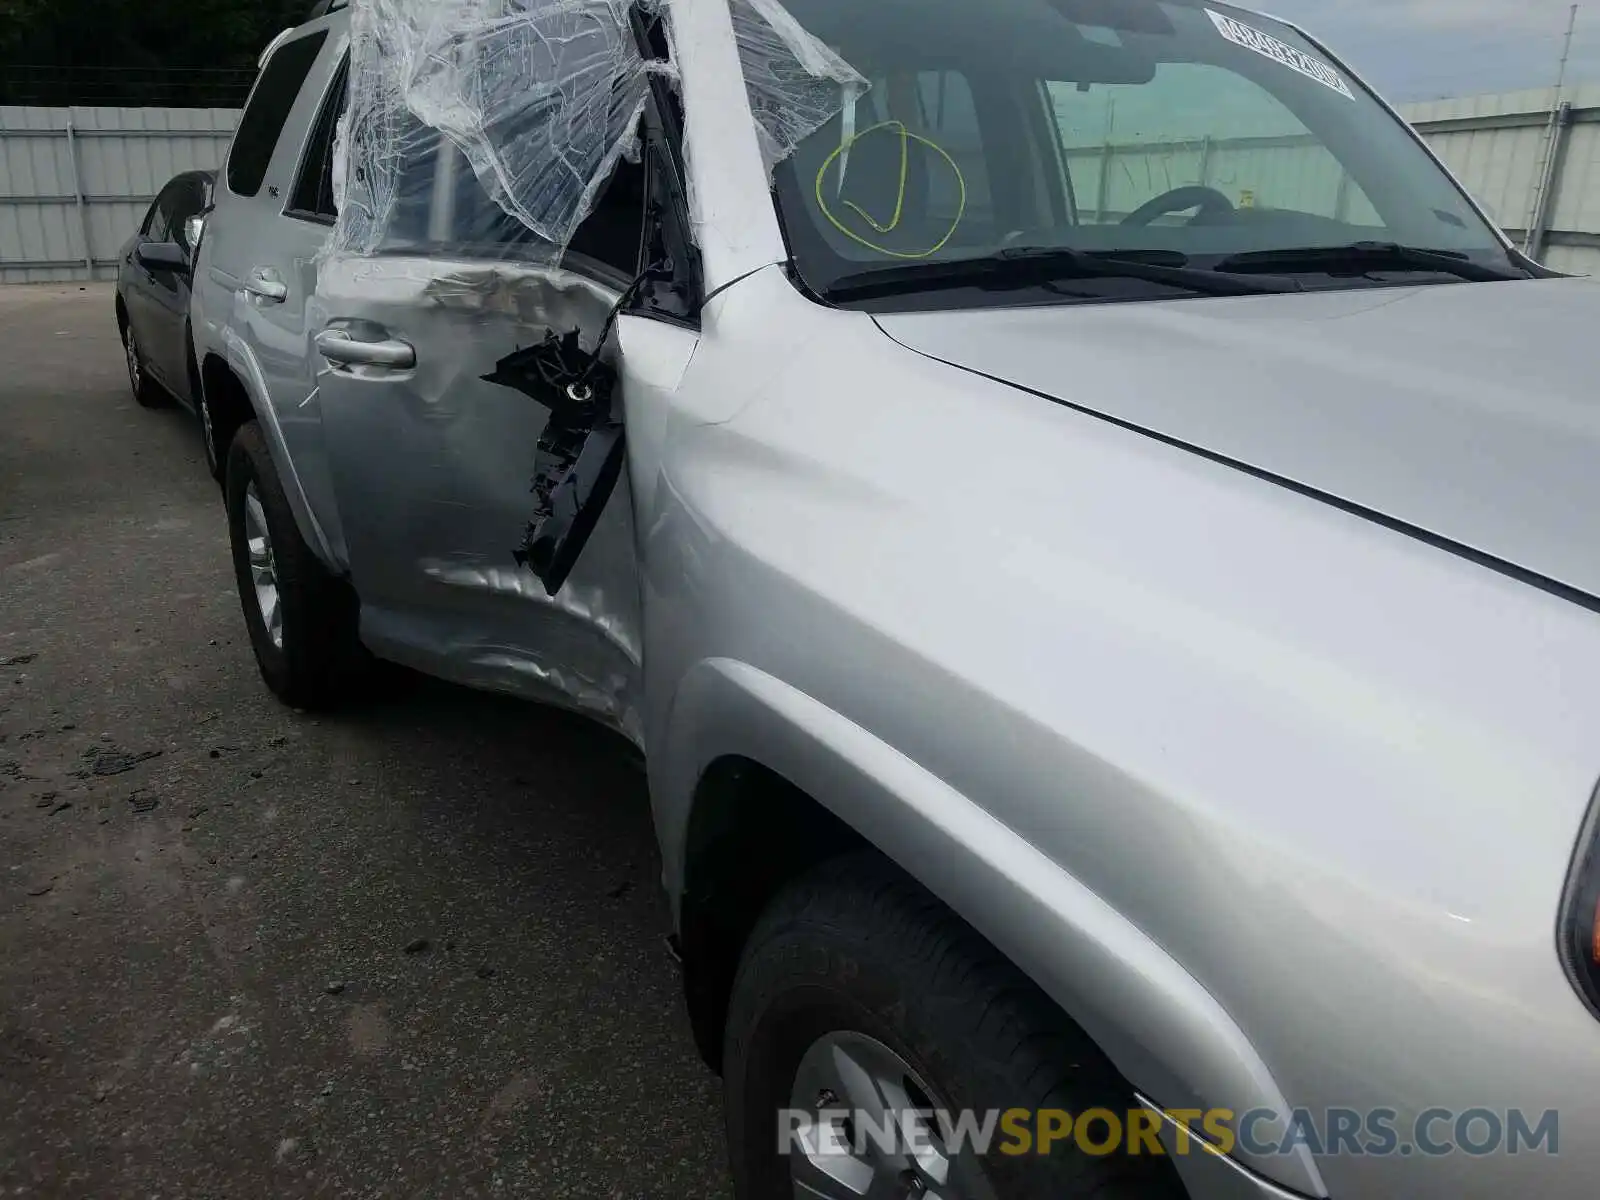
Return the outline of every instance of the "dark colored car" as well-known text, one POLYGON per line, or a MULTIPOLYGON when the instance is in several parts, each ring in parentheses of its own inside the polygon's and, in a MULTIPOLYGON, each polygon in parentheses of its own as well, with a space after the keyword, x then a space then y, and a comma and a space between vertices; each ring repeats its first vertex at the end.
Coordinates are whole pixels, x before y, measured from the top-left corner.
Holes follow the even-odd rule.
POLYGON ((139 404, 153 408, 174 397, 204 422, 199 398, 200 388, 189 326, 192 268, 206 216, 212 205, 215 172, 191 171, 174 176, 160 191, 136 232, 122 248, 119 260, 115 307, 133 393, 139 404))

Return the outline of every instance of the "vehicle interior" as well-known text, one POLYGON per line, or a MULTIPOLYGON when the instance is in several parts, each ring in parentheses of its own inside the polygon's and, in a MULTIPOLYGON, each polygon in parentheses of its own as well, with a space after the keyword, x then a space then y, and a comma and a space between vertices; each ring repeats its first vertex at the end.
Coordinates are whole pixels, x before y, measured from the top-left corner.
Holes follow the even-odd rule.
POLYGON ((1489 254, 1499 253, 1496 236, 1404 125, 1354 79, 1347 79, 1291 28, 1236 10, 1227 10, 1297 67, 1227 37, 1216 12, 1187 0, 994 0, 980 7, 944 0, 889 0, 865 7, 844 0, 792 0, 795 17, 856 69, 872 86, 780 164, 776 179, 788 237, 808 280, 877 265, 994 254, 1008 248, 1065 246, 1093 252, 1140 251, 1199 256, 1378 240, 1489 254))

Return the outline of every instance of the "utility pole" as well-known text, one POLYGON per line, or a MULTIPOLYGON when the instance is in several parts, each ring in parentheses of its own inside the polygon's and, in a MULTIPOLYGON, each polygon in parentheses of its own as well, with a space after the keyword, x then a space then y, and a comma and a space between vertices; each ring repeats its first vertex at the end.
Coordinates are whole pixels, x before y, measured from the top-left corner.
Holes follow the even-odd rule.
POLYGON ((1550 194, 1557 171, 1562 127, 1562 97, 1579 8, 1575 2, 1571 7, 1547 126, 1543 160, 1532 207, 1525 229, 1523 252, 1531 256, 1541 253, 1544 230, 1547 225, 1552 199, 1550 194))

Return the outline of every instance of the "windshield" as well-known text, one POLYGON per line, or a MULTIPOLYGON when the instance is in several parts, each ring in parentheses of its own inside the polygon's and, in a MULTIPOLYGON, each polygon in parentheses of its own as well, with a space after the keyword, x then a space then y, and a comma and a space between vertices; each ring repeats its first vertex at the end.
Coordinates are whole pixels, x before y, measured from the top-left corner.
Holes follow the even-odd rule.
MULTIPOLYGON (((797 272, 818 295, 879 268, 897 267, 896 307, 918 306, 915 278, 952 260, 1012 261, 1027 251, 1069 250, 1214 271, 1241 271, 1239 255, 1269 256, 1275 277, 1294 286, 1375 286, 1387 282, 1459 282, 1474 275, 1430 270, 1426 261, 1374 258, 1374 244, 1432 251, 1520 276, 1496 234, 1399 121, 1322 50, 1282 23, 1225 5, 1163 0, 784 0, 795 21, 864 78, 866 90, 828 82, 831 118, 774 166, 775 191, 797 272), (1324 255, 1305 264, 1283 253, 1358 245, 1370 252, 1354 265, 1324 255)), ((1183 290, 1172 283, 1107 278, 1076 280, 1064 300, 1162 298, 1183 290)), ((990 286, 930 301, 937 304, 1041 302, 1052 297, 990 286)), ((760 69, 742 36, 747 78, 754 94, 760 69)))

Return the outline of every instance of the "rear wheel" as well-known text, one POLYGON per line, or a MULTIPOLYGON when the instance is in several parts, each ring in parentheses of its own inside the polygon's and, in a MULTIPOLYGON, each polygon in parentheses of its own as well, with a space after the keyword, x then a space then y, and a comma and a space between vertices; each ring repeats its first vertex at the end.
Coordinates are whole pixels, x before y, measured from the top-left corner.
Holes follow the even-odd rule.
MULTIPOLYGON (((1019 1139, 996 1115, 1015 1109, 1028 1110, 1021 1127, 1038 1133, 1048 1112, 1073 1115, 1104 1109, 1125 1130, 1142 1112, 1132 1090, 1084 1033, 1064 1017, 1034 985, 937 900, 876 855, 857 855, 828 863, 784 892, 760 919, 743 956, 730 1004, 724 1054, 726 1110, 736 1192, 740 1200, 925 1198, 945 1200, 1174 1200, 1185 1195, 1170 1162, 1151 1153, 1151 1139, 1108 1153, 1086 1153, 1071 1135, 1019 1154, 1019 1139), (976 1130, 993 1130, 987 1148, 952 1133, 969 1109, 976 1130), (899 1129, 896 1143, 887 1145, 879 1133, 899 1129)), ((1096 1116, 1084 1137, 1100 1151, 1110 1129, 1096 1116)))
POLYGON ((135 400, 143 407, 160 407, 165 399, 159 388, 148 375, 134 328, 128 320, 122 320, 121 333, 125 351, 125 360, 131 388, 135 400))
POLYGON ((264 681, 281 700, 295 707, 320 708, 335 703, 364 671, 367 659, 357 637, 358 608, 350 588, 327 571, 302 540, 258 424, 250 422, 238 430, 228 452, 225 491, 237 585, 251 644, 264 681))

